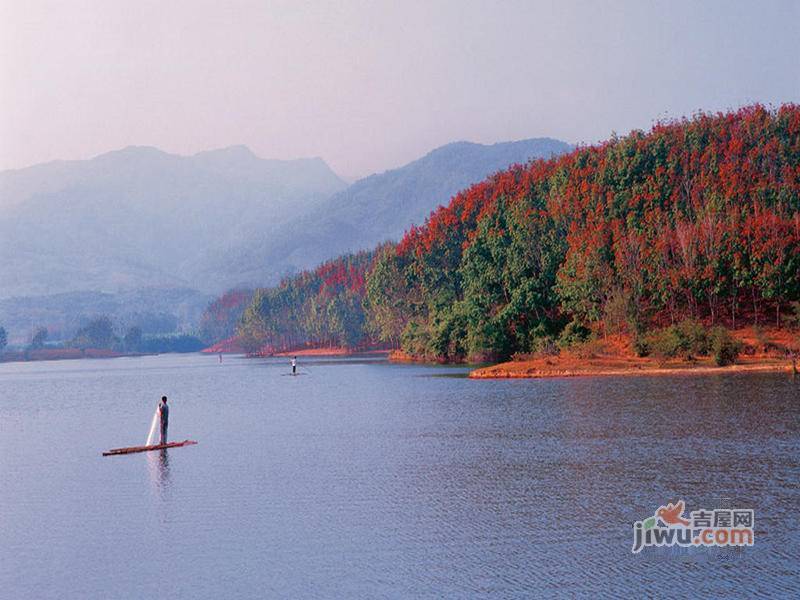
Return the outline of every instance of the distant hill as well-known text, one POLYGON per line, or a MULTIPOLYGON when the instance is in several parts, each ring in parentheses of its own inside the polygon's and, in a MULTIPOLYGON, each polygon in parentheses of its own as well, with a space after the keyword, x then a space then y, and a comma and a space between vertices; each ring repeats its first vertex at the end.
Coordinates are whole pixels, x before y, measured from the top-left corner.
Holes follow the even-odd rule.
POLYGON ((119 330, 117 334, 122 335, 128 327, 139 326, 145 334, 167 334, 194 330, 211 297, 191 289, 168 289, 147 288, 115 294, 100 292, 71 292, 42 296, 5 298, 0 300, 0 325, 8 331, 10 344, 25 345, 38 327, 45 326, 49 329, 48 340, 57 341, 71 338, 76 330, 98 316, 108 316, 119 330))
POLYGON ((186 287, 211 291, 222 289, 215 273, 204 268, 208 258, 225 254, 232 245, 270 235, 290 218, 310 210, 347 185, 320 159, 262 160, 243 145, 186 156, 172 155, 151 147, 130 147, 83 161, 60 161, 0 173, 0 297, 59 293, 83 290, 114 292, 153 286, 186 287))
POLYGON ((371 247, 383 241, 399 238, 413 224, 422 224, 429 213, 441 205, 446 205, 454 194, 493 173, 516 163, 562 154, 572 149, 568 143, 547 138, 484 145, 466 142, 456 142, 438 148, 405 166, 361 179, 317 206, 310 212, 291 221, 271 235, 262 235, 257 244, 243 243, 217 261, 212 259, 208 266, 209 273, 223 273, 230 287, 263 285, 276 282, 280 276, 313 266, 336 255, 371 247))

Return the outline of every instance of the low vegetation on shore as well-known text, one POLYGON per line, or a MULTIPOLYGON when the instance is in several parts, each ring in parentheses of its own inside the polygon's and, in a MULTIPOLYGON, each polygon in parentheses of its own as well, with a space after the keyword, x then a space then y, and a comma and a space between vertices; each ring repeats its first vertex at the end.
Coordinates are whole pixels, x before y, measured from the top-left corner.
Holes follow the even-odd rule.
POLYGON ((661 329, 647 336, 648 342, 627 334, 612 335, 605 338, 589 339, 566 348, 555 346, 531 354, 517 354, 509 361, 473 370, 469 375, 473 378, 508 378, 660 374, 707 373, 713 372, 792 371, 800 357, 800 331, 772 328, 748 327, 733 331, 718 327, 707 328, 696 322, 687 321, 675 326, 661 329))
POLYGON ((48 339, 49 333, 47 328, 41 327, 34 332, 28 344, 22 347, 7 350, 7 334, 4 328, 0 326, 0 361, 50 360, 80 358, 103 358, 139 354, 152 354, 172 352, 196 352, 204 347, 203 341, 193 335, 177 333, 168 335, 145 335, 139 326, 132 326, 121 332, 117 332, 110 317, 102 316, 93 319, 78 329, 72 339, 50 343, 48 339))

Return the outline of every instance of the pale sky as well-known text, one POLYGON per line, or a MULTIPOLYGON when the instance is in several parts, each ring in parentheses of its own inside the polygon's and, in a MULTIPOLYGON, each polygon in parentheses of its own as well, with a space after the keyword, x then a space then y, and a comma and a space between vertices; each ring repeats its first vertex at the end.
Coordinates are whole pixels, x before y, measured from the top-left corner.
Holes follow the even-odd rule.
POLYGON ((462 139, 486 143, 542 136, 589 143, 635 128, 648 128, 655 119, 692 114, 699 109, 716 111, 751 103, 800 102, 800 1, 514 1, 426 1, 370 2, 175 0, 0 0, 0 170, 52 160, 85 158, 130 145, 150 145, 181 154, 242 143, 264 158, 323 157, 340 175, 359 176, 401 165, 440 145, 462 139))

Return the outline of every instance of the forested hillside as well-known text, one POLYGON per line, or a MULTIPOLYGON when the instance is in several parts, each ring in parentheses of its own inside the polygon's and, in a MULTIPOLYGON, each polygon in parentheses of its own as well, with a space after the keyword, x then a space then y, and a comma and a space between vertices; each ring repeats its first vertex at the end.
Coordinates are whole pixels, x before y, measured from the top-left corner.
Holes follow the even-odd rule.
POLYGON ((225 339, 235 334, 244 310, 251 303, 253 296, 253 290, 234 289, 227 292, 209 304, 204 311, 200 320, 200 337, 206 342, 211 343, 225 339))
MULTIPOLYGON (((398 245, 379 249, 366 274, 366 283, 351 286, 347 303, 319 294, 313 308, 324 320, 314 327, 331 327, 325 319, 329 305, 341 306, 335 318, 364 324, 363 335, 398 344, 412 355, 451 360, 507 357, 516 352, 532 352, 558 338, 581 340, 591 333, 626 332, 634 335, 688 318, 735 327, 745 323, 781 323, 782 313, 800 297, 800 106, 786 105, 772 111, 757 105, 726 114, 699 114, 690 120, 658 124, 648 133, 639 132, 595 146, 580 148, 565 156, 512 167, 456 195, 448 206, 435 211, 422 227, 410 229, 398 245)), ((300 326, 297 316, 276 312, 265 298, 291 298, 291 284, 258 293, 242 331, 255 340, 254 332, 261 331, 262 341, 294 336, 323 342, 328 335, 300 326), (269 316, 259 331, 258 318, 269 316)), ((295 280, 318 288, 319 269, 295 280)))
POLYGON ((244 313, 239 329, 241 345, 250 352, 264 351, 268 352, 302 347, 306 345, 357 348, 369 342, 364 303, 365 299, 365 276, 373 258, 373 252, 360 252, 328 261, 316 268, 285 279, 277 287, 257 290, 244 313))

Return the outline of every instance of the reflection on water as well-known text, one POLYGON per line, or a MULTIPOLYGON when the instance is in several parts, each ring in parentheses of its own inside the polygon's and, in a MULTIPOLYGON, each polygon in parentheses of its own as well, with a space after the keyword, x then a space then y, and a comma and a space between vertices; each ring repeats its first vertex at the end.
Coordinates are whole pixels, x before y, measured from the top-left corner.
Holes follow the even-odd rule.
POLYGON ((390 364, 374 359, 300 360, 310 377, 285 377, 288 361, 190 356, 162 356, 120 360, 0 365, 0 588, 4 597, 37 598, 442 597, 645 597, 670 593, 683 596, 790 596, 798 587, 800 477, 800 387, 785 375, 482 381, 463 379, 464 369, 390 364), (743 551, 654 549, 631 555, 633 524, 665 502, 683 499, 689 509, 733 504, 756 510, 756 545, 743 551), (175 439, 198 439, 199 445, 129 456, 100 457, 103 449, 136 444, 151 419, 153 395, 171 397, 170 430, 175 439))
POLYGON ((166 493, 170 485, 170 476, 169 453, 168 449, 160 450, 146 453, 149 473, 151 483, 162 499, 166 498, 166 493))

